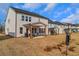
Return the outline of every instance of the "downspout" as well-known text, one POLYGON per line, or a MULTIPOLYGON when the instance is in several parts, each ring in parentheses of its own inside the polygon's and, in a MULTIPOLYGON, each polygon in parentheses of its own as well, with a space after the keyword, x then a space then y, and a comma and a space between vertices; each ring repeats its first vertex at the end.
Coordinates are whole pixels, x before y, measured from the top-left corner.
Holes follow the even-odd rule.
POLYGON ((17 11, 15 14, 15 37, 17 37, 17 11))

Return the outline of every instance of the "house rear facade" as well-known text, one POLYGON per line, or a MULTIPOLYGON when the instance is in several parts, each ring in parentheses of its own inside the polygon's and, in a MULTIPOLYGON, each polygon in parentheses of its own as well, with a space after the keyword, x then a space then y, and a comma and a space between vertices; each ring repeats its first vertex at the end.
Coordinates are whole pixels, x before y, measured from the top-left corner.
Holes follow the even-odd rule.
POLYGON ((30 35, 48 35, 48 19, 47 18, 37 14, 27 11, 26 11, 12 7, 10 7, 8 11, 8 13, 5 23, 5 33, 6 35, 10 35, 14 37, 18 37, 30 35))
POLYGON ((74 24, 61 23, 56 21, 52 21, 49 19, 45 17, 35 13, 27 11, 24 11, 24 10, 12 7, 10 7, 8 11, 8 13, 5 23, 5 34, 8 35, 15 37, 28 36, 26 37, 31 36, 32 37, 33 36, 37 36, 48 35, 61 34, 65 33, 65 30, 69 28, 67 27, 69 27, 71 33, 72 28, 74 30, 78 29, 76 30, 79 31, 79 26, 73 25, 74 24))

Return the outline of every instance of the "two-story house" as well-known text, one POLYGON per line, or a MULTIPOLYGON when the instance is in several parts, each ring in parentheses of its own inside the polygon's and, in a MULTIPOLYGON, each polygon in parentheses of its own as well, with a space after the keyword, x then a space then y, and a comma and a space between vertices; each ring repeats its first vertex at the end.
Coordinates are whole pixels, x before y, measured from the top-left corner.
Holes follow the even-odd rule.
POLYGON ((49 34, 63 34, 64 32, 64 24, 61 23, 56 21, 51 21, 50 19, 48 26, 49 24, 48 28, 49 26, 49 32, 48 30, 49 34))
POLYGON ((10 35, 14 37, 28 36, 32 36, 30 37, 34 36, 43 35, 48 35, 48 18, 45 17, 35 13, 31 12, 16 8, 12 7, 10 7, 8 11, 8 13, 5 23, 5 33, 6 35, 10 35))
POLYGON ((5 34, 8 35, 15 37, 28 36, 26 37, 31 36, 29 37, 36 36, 48 35, 55 34, 61 34, 65 33, 65 30, 69 28, 71 33, 72 28, 73 29, 77 29, 79 32, 79 26, 75 26, 71 24, 67 23, 63 23, 55 21, 53 21, 48 18, 35 13, 31 12, 16 8, 12 7, 11 6, 8 10, 7 19, 6 17, 5 26, 5 34))

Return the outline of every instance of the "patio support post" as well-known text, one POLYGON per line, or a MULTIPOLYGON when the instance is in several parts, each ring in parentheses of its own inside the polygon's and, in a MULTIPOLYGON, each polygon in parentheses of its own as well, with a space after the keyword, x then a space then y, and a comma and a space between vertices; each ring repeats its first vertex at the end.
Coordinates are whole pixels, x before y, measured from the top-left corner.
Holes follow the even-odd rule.
POLYGON ((45 37, 46 35, 46 25, 45 27, 45 37))
POLYGON ((30 27, 30 38, 32 38, 32 24, 30 27))
POLYGON ((37 29, 37 35, 39 35, 39 26, 37 29))

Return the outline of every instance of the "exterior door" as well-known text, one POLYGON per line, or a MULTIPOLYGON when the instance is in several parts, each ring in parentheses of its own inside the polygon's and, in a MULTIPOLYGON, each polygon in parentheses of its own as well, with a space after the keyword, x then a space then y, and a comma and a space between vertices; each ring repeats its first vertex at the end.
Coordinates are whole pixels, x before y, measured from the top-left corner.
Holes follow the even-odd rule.
POLYGON ((28 37, 29 36, 28 29, 27 27, 26 30, 25 36, 28 37))

